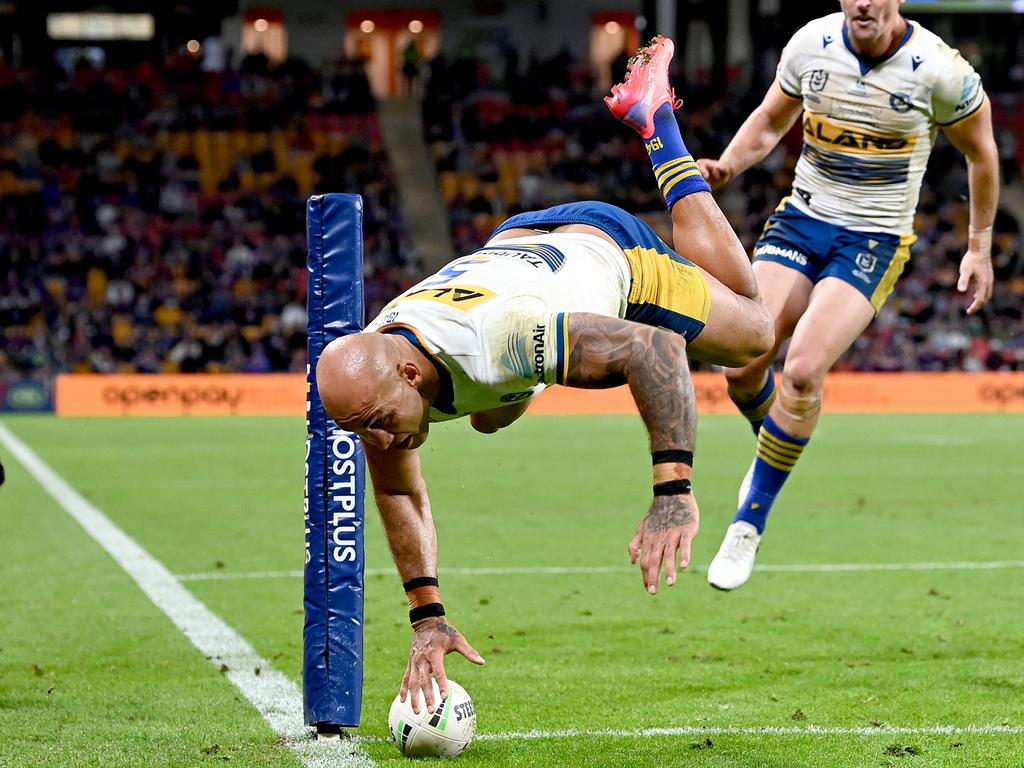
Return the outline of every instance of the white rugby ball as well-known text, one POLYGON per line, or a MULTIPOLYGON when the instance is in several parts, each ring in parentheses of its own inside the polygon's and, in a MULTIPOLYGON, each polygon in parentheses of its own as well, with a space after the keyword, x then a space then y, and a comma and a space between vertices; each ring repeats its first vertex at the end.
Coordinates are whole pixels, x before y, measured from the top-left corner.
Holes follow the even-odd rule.
POLYGON ((436 680, 431 679, 436 705, 432 711, 428 711, 421 691, 419 714, 413 713, 411 693, 404 702, 397 695, 392 703, 389 714, 389 727, 392 739, 403 754, 408 757, 424 757, 428 756, 453 757, 461 754, 472 741, 476 732, 476 714, 473 702, 463 687, 449 679, 449 696, 442 702, 436 680))

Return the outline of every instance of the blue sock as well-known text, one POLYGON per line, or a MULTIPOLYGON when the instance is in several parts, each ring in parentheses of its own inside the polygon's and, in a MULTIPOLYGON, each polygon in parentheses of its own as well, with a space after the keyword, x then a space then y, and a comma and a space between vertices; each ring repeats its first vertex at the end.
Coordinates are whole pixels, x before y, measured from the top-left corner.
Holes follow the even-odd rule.
POLYGON ((758 434, 756 455, 751 488, 735 516, 733 522, 744 521, 756 526, 759 534, 764 532, 767 517, 778 494, 793 468, 809 439, 791 436, 777 425, 770 416, 766 416, 758 434))
POLYGON ((693 193, 702 191, 711 192, 710 187, 703 178, 696 163, 685 146, 671 106, 665 103, 656 112, 654 118, 655 131, 652 137, 645 142, 659 187, 664 195, 669 210, 682 198, 693 193))
POLYGON ((773 372, 769 370, 764 384, 761 390, 754 398, 747 400, 740 400, 730 391, 729 396, 742 414, 750 423, 755 436, 758 435, 763 422, 775 400, 776 392, 773 372))

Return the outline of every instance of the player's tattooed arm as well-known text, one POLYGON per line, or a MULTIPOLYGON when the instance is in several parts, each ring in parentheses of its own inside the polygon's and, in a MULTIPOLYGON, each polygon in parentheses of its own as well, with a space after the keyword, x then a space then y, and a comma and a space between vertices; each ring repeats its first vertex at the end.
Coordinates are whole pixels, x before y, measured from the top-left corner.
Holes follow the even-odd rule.
MULTIPOLYGON (((571 386, 595 388, 628 384, 649 433, 652 451, 679 449, 693 451, 697 418, 695 393, 689 371, 684 338, 673 333, 620 319, 588 314, 570 314, 568 331, 569 357, 565 382, 571 386)), ((668 586, 675 583, 677 568, 685 568, 689 563, 691 543, 699 530, 699 512, 694 493, 655 496, 628 548, 632 563, 639 562, 645 587, 651 595, 656 592, 663 566, 668 586)), ((684 462, 654 464, 654 484, 691 479, 692 467, 684 462)))
POLYGON ((570 348, 566 382, 570 387, 601 388, 628 384, 641 416, 649 432, 652 451, 671 449, 694 450, 697 415, 695 394, 688 366, 685 341, 679 334, 624 320, 586 313, 569 314, 568 338, 570 348))

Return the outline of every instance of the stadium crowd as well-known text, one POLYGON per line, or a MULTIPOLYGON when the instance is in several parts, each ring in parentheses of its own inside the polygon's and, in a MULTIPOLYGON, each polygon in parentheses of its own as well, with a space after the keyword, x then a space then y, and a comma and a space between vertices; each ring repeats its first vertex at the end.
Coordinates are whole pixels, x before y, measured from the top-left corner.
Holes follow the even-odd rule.
MULTIPOLYGON (((458 252, 468 252, 481 244, 494 225, 513 213, 580 199, 599 198, 655 220, 667 217, 643 145, 608 113, 595 90, 594 70, 565 51, 547 60, 532 58, 524 68, 510 49, 494 63, 466 57, 449 62, 441 56, 430 63, 423 106, 425 135, 431 144, 441 189, 450 211, 452 237, 458 252)), ((931 158, 915 228, 919 238, 896 292, 873 325, 838 365, 843 370, 1024 370, 1024 329, 1020 309, 1024 295, 1024 262, 1020 255, 1020 223, 1003 210, 997 221, 993 253, 997 282, 993 303, 979 316, 965 317, 966 300, 956 290, 958 263, 966 248, 967 174, 961 155, 943 141, 931 158)), ((799 134, 793 134, 764 164, 747 172, 720 193, 720 202, 749 251, 790 183, 800 148, 799 134)), ((743 119, 757 105, 769 81, 722 95, 697 85, 682 87, 687 144, 695 156, 717 157, 743 119)), ((1022 170, 1015 140, 1024 99, 996 93, 993 97, 1004 184, 1021 185, 1022 170)), ((623 56, 612 64, 612 80, 618 79, 625 64, 623 56)))
MULTIPOLYGON (((61 371, 305 371, 305 197, 315 192, 359 192, 365 200, 366 305, 369 318, 422 271, 399 212, 398 189, 381 141, 373 99, 361 63, 340 60, 319 71, 296 59, 272 67, 263 56, 247 57, 234 69, 207 73, 192 56, 181 55, 160 68, 145 64, 133 70, 97 69, 83 62, 70 71, 15 69, 0 63, 0 280, 0 377, 45 377, 61 371)), ((494 62, 441 56, 425 64, 424 128, 436 165, 457 254, 471 251, 510 214, 575 199, 598 198, 657 220, 665 210, 642 144, 606 112, 593 68, 564 51, 546 60, 532 56, 524 64, 510 47, 494 62)), ((912 260, 890 303, 838 367, 854 370, 1024 369, 1023 274, 1018 221, 1001 212, 993 250, 997 279, 995 298, 981 315, 967 319, 956 286, 956 264, 964 249, 966 172, 958 155, 947 145, 936 150, 925 181, 912 260)), ((721 203, 748 249, 790 181, 800 141, 793 136, 761 166, 748 172, 720 195, 721 203)), ((687 140, 695 156, 716 156, 761 95, 760 84, 722 95, 696 85, 685 87, 687 140)), ((1005 184, 1021 184, 1021 167, 1013 137, 1021 132, 1022 99, 993 94, 1005 184)), ((624 55, 611 66, 614 79, 625 69, 624 55)))
POLYGON ((0 234, 0 376, 44 376, 60 371, 305 371, 305 198, 316 191, 357 192, 364 196, 367 309, 373 312, 419 272, 404 231, 394 180, 380 141, 373 98, 361 66, 342 60, 321 73, 294 59, 272 68, 263 57, 249 57, 235 70, 204 72, 194 58, 182 55, 160 70, 146 64, 132 71, 96 69, 83 62, 70 72, 0 68, 0 126, 0 195, 3 201, 0 234))

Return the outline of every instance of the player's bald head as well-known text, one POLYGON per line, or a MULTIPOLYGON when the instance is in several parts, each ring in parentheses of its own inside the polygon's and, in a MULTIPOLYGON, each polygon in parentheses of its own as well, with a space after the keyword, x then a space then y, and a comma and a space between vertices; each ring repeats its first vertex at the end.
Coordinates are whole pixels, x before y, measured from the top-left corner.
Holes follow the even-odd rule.
POLYGON ((401 359, 401 349, 396 343, 397 337, 376 333, 358 333, 339 338, 327 345, 321 354, 316 371, 317 388, 326 410, 338 423, 347 423, 358 419, 376 399, 388 392, 399 383, 398 364, 401 359))

